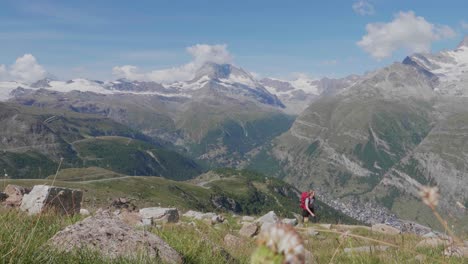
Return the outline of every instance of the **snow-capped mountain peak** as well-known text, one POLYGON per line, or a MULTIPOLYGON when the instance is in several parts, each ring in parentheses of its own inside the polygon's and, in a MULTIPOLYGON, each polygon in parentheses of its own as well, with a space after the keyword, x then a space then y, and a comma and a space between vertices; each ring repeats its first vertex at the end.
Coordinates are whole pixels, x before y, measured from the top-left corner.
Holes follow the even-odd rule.
POLYGON ((229 83, 236 83, 254 87, 258 86, 258 83, 252 75, 246 71, 241 68, 236 67, 231 64, 218 64, 210 62, 207 62, 199 68, 196 72, 195 77, 190 83, 196 82, 203 78, 206 80, 214 80, 229 83))
POLYGON ((468 83, 468 36, 466 36, 462 42, 458 46, 455 50, 442 51, 434 54, 426 53, 421 53, 415 54, 406 58, 403 63, 415 66, 437 77, 440 83, 436 90, 438 92, 443 95, 468 96, 468 88, 466 84, 468 83))

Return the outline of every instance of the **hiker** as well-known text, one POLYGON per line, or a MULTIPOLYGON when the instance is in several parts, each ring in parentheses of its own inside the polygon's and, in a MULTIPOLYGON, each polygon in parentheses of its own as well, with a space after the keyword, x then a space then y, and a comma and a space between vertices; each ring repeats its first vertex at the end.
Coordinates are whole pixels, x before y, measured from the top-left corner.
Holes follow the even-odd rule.
POLYGON ((316 219, 315 210, 314 212, 315 198, 315 191, 311 190, 307 192, 303 192, 301 196, 301 204, 300 206, 302 209, 303 222, 305 223, 309 222, 309 217, 314 217, 312 218, 316 219))

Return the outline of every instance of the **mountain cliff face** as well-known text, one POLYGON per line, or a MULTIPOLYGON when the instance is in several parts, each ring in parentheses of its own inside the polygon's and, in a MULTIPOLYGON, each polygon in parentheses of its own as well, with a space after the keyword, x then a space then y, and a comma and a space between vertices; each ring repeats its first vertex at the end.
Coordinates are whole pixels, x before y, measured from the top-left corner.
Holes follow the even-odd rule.
POLYGON ((214 164, 236 166, 245 160, 245 154, 261 146, 265 142, 286 131, 294 120, 281 110, 285 107, 278 98, 269 92, 246 71, 228 64, 222 65, 207 62, 197 72, 194 79, 187 82, 180 82, 165 86, 152 82, 131 81, 122 79, 111 82, 103 82, 78 79, 63 82, 46 79, 28 86, 15 83, 5 83, 5 91, 11 91, 4 96, 11 101, 24 105, 55 109, 63 109, 80 113, 95 114, 106 117, 135 129, 153 138, 163 140, 182 147, 192 157, 214 164))
POLYGON ((328 197, 338 199, 345 204, 359 201, 360 206, 370 201, 396 213, 401 217, 420 220, 426 216, 425 224, 435 225, 428 211, 418 198, 418 191, 421 185, 438 185, 441 191, 441 209, 446 213, 458 217, 458 223, 467 223, 468 218, 459 205, 468 205, 468 173, 466 166, 468 159, 466 147, 468 135, 464 129, 468 126, 466 89, 465 52, 465 46, 461 44, 456 50, 443 52, 434 55, 418 54, 406 58, 403 63, 397 63, 364 76, 354 85, 334 95, 317 99, 298 117, 289 131, 276 139, 270 153, 285 171, 277 173, 296 186, 307 186, 317 188, 328 197))
POLYGON ((304 110, 314 101, 321 97, 333 95, 343 90, 348 88, 357 82, 361 77, 356 75, 352 75, 347 77, 339 79, 321 78, 323 79, 309 79, 304 77, 291 81, 267 78, 262 79, 260 82, 269 91, 277 96, 284 103, 286 107, 284 111, 291 114, 296 115, 300 114, 304 110))

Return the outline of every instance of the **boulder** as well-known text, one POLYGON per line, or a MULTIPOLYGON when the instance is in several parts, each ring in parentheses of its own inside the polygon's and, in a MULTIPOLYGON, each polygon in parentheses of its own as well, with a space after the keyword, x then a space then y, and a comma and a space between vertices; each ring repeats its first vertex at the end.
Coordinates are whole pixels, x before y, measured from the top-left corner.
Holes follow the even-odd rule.
POLYGON ((441 246, 446 246, 450 243, 449 240, 445 240, 438 237, 428 237, 430 238, 425 238, 419 242, 417 243, 416 248, 427 247, 431 248, 435 248, 441 246))
POLYGON ((242 219, 242 221, 247 222, 252 222, 256 219, 254 217, 250 216, 243 216, 242 219))
POLYGON ((390 247, 386 246, 363 246, 363 247, 345 248, 344 251, 346 253, 369 253, 377 251, 385 251, 390 247))
POLYGON ((444 254, 445 256, 454 257, 464 258, 468 258, 468 247, 464 246, 457 246, 453 245, 448 247, 444 250, 444 254))
POLYGON ((274 211, 271 211, 256 220, 255 221, 255 222, 260 224, 261 228, 261 230, 265 230, 277 223, 279 220, 278 216, 276 215, 274 211))
POLYGON ((263 224, 266 223, 277 223, 279 220, 278 216, 276 215, 274 211, 271 211, 256 220, 256 222, 263 224))
POLYGON ((35 185, 30 193, 24 195, 21 204, 20 209, 29 213, 30 215, 40 213, 48 209, 52 209, 59 213, 70 215, 77 214, 80 212, 83 193, 81 190, 77 190, 59 187, 44 185, 35 185))
POLYGON ((19 207, 21 204, 24 195, 29 193, 31 190, 27 188, 21 186, 9 184, 10 185, 7 185, 4 191, 4 193, 8 196, 5 200, 5 205, 13 207, 19 207))
POLYGON ((374 224, 376 225, 372 225, 371 229, 373 232, 377 232, 389 235, 397 235, 401 233, 402 232, 398 229, 388 225, 384 224, 374 224))
POLYGON ((125 198, 114 198, 110 206, 111 207, 118 210, 137 211, 137 206, 130 201, 129 199, 125 198))
POLYGON ((133 259, 140 257, 156 258, 165 263, 183 263, 181 255, 167 244, 167 243, 155 234, 134 229, 116 216, 108 211, 99 211, 95 216, 89 217, 68 227, 54 235, 49 241, 48 244, 60 251, 70 252, 81 249, 85 249, 98 252, 111 259, 122 257, 133 259))
POLYGON ((175 208, 150 207, 152 208, 144 208, 139 210, 139 213, 141 217, 143 225, 150 225, 158 223, 174 223, 178 222, 179 218, 179 214, 177 209, 175 208))
POLYGON ((244 243, 244 241, 240 238, 231 234, 227 234, 224 238, 224 243, 227 248, 232 249, 236 249, 244 243))
POLYGON ((291 219, 285 218, 286 219, 282 219, 281 222, 285 224, 288 224, 292 226, 296 226, 298 224, 298 220, 295 218, 291 219))
POLYGON ((204 213, 191 210, 190 210, 182 215, 185 217, 192 218, 193 218, 197 220, 210 219, 217 215, 214 213, 204 213))
POLYGON ((245 223, 239 231, 239 235, 243 236, 244 237, 249 237, 247 238, 253 237, 258 234, 259 230, 259 226, 255 223, 245 223))
POLYGON ((81 208, 80 211, 80 215, 87 216, 91 215, 90 214, 90 213, 87 209, 81 208))
POLYGON ((305 232, 305 235, 310 236, 315 236, 319 234, 320 233, 315 230, 316 229, 311 228, 307 228, 305 232))
POLYGON ((222 216, 220 215, 216 215, 212 217, 211 220, 211 225, 214 225, 219 223, 223 223, 225 220, 226 219, 222 216))

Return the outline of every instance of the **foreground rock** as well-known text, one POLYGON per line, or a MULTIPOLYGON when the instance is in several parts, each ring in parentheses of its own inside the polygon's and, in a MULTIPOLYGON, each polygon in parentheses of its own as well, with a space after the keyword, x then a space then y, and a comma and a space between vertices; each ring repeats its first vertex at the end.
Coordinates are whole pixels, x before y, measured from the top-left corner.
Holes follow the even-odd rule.
POLYGON ((259 228, 259 226, 255 223, 245 223, 239 231, 239 235, 243 236, 248 238, 253 237, 258 234, 259 228))
POLYGON ((143 225, 163 224, 168 223, 174 223, 178 222, 179 218, 179 214, 177 209, 175 208, 166 208, 156 207, 153 207, 149 208, 144 208, 139 210, 139 213, 141 217, 143 225))
POLYGON ((211 221, 212 218, 216 216, 218 216, 214 213, 204 213, 191 210, 190 210, 183 214, 184 217, 192 218, 198 220, 208 219, 211 221))
POLYGON ((256 220, 256 222, 262 223, 275 223, 279 221, 279 219, 277 215, 276 215, 274 211, 271 211, 256 220))
POLYGON ((20 209, 29 213, 30 215, 40 213, 46 210, 51 209, 59 213, 70 215, 79 214, 81 207, 83 192, 79 190, 43 185, 35 185, 30 193, 24 195, 21 204, 20 209))
POLYGON ((120 197, 120 198, 114 198, 110 206, 111 208, 121 210, 126 210, 132 212, 137 210, 137 206, 127 198, 120 197))
POLYGON ((255 220, 255 218, 251 216, 243 216, 242 219, 243 222, 251 222, 255 220))
POLYGON ((18 207, 21 205, 22 201, 24 195, 29 193, 32 190, 21 186, 9 184, 10 185, 7 185, 4 191, 7 197, 5 200, 5 205, 13 207, 18 207))
POLYGON ((468 258, 468 247, 464 246, 457 246, 453 245, 455 246, 450 246, 444 250, 444 254, 445 256, 454 257, 464 258, 468 258))
POLYGON ((183 263, 182 256, 178 253, 159 237, 151 233, 136 230, 122 221, 118 217, 107 211, 99 212, 94 217, 89 217, 73 225, 67 227, 62 231, 59 232, 49 240, 49 244, 59 250, 67 252, 80 249, 88 249, 93 251, 97 251, 107 257, 112 258, 122 257, 131 258, 144 257, 161 259, 165 263, 183 263))
POLYGON ((286 218, 284 219, 282 219, 281 222, 285 224, 288 224, 292 226, 296 226, 298 224, 298 220, 295 218, 290 219, 286 218))

